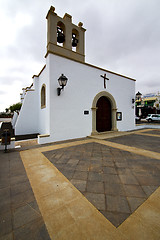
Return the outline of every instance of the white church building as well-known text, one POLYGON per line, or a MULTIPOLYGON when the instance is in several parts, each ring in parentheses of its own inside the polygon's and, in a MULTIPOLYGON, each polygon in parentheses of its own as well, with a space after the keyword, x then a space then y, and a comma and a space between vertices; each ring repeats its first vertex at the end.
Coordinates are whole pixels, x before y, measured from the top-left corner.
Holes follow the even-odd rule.
POLYGON ((38 133, 38 143, 40 144, 57 141, 84 137, 109 131, 126 131, 134 129, 135 125, 135 111, 134 107, 135 85, 135 79, 130 78, 90 64, 85 62, 85 30, 81 21, 78 25, 72 24, 72 16, 65 14, 63 18, 59 17, 55 12, 55 8, 51 7, 47 15, 47 50, 45 58, 47 62, 38 75, 33 75, 33 83, 30 87, 23 89, 23 93, 21 96, 23 103, 15 124, 15 135, 21 135, 38 133))

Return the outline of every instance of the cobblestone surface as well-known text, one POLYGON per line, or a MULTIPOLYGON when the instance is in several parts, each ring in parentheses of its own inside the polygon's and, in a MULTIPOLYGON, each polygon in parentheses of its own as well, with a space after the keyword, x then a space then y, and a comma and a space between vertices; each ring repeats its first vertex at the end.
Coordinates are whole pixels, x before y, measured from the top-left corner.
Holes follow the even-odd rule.
MULTIPOLYGON (((155 191, 160 184, 160 161, 117 149, 110 147, 108 147, 98 143, 87 143, 87 144, 46 152, 44 154, 59 170, 64 175, 68 178, 71 182, 101 213, 117 227, 132 213, 155 191)), ((117 141, 117 137, 113 140, 117 141)))
MULTIPOLYGON (((153 136, 140 135, 136 134, 130 134, 132 135, 118 137, 110 139, 105 139, 108 141, 114 142, 115 143, 119 143, 125 145, 134 147, 139 148, 156 152, 160 153, 160 148, 158 143, 157 145, 157 143, 159 139, 153 135, 153 136)), ((160 131, 158 131, 158 129, 156 133, 155 130, 146 132, 144 132, 150 134, 154 134, 159 135, 160 131), (158 134, 157 133, 158 132, 158 134)))
POLYGON ((32 239, 37 240, 49 240, 50 238, 46 229, 45 225, 35 198, 25 170, 23 164, 19 155, 19 152, 10 150, 8 153, 0 152, 0 239, 19 240, 19 239, 24 240, 32 239))
MULTIPOLYGON (((94 141, 91 143, 87 143, 70 147, 66 147, 50 151, 46 148, 44 155, 54 164, 85 197, 111 222, 122 231, 126 236, 126 229, 129 229, 127 239, 131 239, 131 236, 137 233, 135 239, 159 239, 159 196, 157 192, 152 195, 148 200, 148 197, 160 186, 160 161, 149 157, 126 151, 104 145, 94 141), (138 222, 134 222, 132 216, 125 223, 120 226, 142 203, 144 205, 135 212, 138 222), (134 227, 129 225, 130 221, 137 226, 138 232, 134 227), (143 216, 143 226, 141 221, 143 216), (153 227, 152 232, 149 231, 153 227)), ((26 240, 30 239, 35 240, 49 240, 51 235, 49 236, 43 219, 31 187, 30 183, 20 156, 19 151, 28 149, 28 155, 30 158, 30 149, 36 149, 37 145, 30 145, 25 143, 21 149, 10 150, 6 153, 0 150, 0 240, 26 240)), ((155 129, 153 130, 146 130, 142 136, 142 132, 135 134, 108 139, 106 141, 123 144, 126 146, 133 146, 142 150, 144 149, 159 153, 159 140, 160 130, 155 129), (147 136, 146 134, 152 135, 154 136, 147 136)), ((59 143, 45 145, 48 146, 58 146, 59 143)), ((74 142, 72 141, 63 141, 64 145, 67 142, 74 142)), ((46 195, 49 191, 45 189, 46 195)), ((62 219, 64 215, 60 212, 62 219)), ((63 220, 61 224, 65 224, 63 220)), ((44 146, 37 146, 40 148, 44 146)))

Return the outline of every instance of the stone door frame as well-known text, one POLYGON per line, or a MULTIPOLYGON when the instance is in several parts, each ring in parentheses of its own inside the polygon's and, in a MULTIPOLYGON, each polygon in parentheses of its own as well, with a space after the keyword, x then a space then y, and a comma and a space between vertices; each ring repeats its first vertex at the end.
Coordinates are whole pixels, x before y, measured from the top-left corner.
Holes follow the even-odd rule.
POLYGON ((103 92, 99 92, 95 97, 92 104, 92 131, 91 135, 99 134, 101 134, 97 132, 96 127, 96 118, 97 102, 99 98, 103 96, 109 99, 109 100, 111 104, 111 115, 112 127, 111 131, 118 131, 117 126, 116 116, 117 108, 115 100, 113 96, 109 93, 105 91, 101 91, 103 92))

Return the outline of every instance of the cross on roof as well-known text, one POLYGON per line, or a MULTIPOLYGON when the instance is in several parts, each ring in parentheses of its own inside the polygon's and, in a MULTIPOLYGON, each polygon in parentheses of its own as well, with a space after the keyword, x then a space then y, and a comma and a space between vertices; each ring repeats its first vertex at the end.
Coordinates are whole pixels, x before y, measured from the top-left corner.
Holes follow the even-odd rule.
POLYGON ((104 88, 106 88, 106 80, 108 80, 110 79, 106 77, 106 72, 103 77, 103 75, 99 75, 103 78, 104 78, 104 88))

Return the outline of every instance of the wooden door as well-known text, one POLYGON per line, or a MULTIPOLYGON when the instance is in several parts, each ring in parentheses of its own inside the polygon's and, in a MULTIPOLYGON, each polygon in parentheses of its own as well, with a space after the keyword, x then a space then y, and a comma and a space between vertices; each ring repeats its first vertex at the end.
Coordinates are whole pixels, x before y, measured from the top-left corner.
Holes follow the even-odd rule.
POLYGON ((96 108, 97 106, 96 117, 96 130, 99 132, 110 131, 112 126, 111 125, 111 104, 109 100, 107 99, 109 98, 104 97, 100 97, 98 101, 97 100, 97 104, 96 108))

